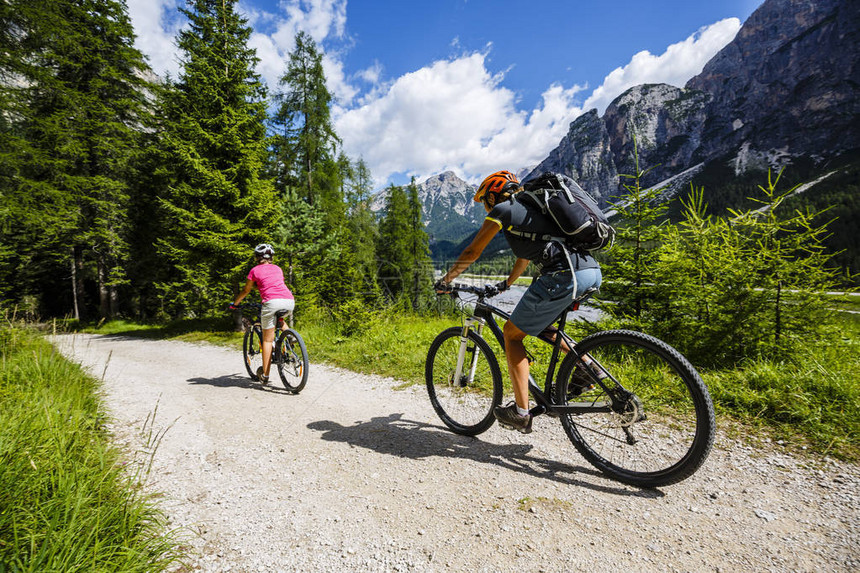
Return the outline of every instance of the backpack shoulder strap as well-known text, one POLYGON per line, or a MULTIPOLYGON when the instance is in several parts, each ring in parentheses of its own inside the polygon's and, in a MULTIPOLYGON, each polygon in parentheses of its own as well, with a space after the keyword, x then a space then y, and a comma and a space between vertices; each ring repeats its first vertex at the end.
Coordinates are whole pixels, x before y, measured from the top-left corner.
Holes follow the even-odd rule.
POLYGON ((523 231, 509 227, 505 230, 513 235, 532 241, 542 241, 546 242, 551 241, 565 242, 565 238, 554 235, 523 231))

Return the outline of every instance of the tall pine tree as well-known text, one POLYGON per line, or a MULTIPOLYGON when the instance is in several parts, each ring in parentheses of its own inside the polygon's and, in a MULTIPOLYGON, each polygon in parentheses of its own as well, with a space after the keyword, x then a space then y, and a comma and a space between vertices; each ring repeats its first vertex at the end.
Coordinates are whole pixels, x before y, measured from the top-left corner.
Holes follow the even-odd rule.
POLYGON ((290 55, 286 72, 280 82, 287 90, 277 96, 278 108, 271 124, 273 128, 274 177, 280 194, 287 198, 290 207, 284 210, 284 217, 281 224, 282 240, 304 242, 308 239, 297 230, 314 229, 322 223, 321 240, 310 248, 296 250, 290 243, 284 247, 292 254, 297 278, 298 297, 313 297, 323 306, 335 311, 335 315, 362 292, 361 275, 356 265, 355 248, 365 238, 354 235, 347 214, 346 181, 352 170, 350 161, 342 154, 338 155, 335 150, 340 141, 333 128, 330 108, 334 99, 328 89, 322 65, 322 55, 309 35, 301 31, 297 36, 295 49, 290 55), (298 205, 295 201, 303 201, 305 205, 298 205))
POLYGON ((386 191, 387 195, 384 213, 379 225, 379 239, 377 250, 380 262, 379 267, 379 278, 385 294, 391 299, 400 299, 407 305, 417 310, 432 298, 431 288, 432 264, 429 255, 428 238, 424 229, 421 213, 421 205, 414 179, 407 189, 393 185, 386 191))
POLYGON ((248 43, 251 32, 246 19, 236 12, 236 0, 189 0, 189 8, 182 10, 191 24, 179 34, 178 44, 184 55, 183 66, 178 82, 163 97, 162 162, 167 170, 165 178, 169 183, 162 194, 163 234, 158 243, 158 251, 168 265, 166 277, 159 285, 168 312, 173 315, 206 313, 232 297, 247 270, 250 250, 256 243, 270 241, 281 210, 270 183, 260 177, 267 154, 265 87, 254 70, 258 59, 248 43))
POLYGON ((362 278, 362 293, 366 301, 372 302, 380 299, 382 293, 377 280, 378 274, 378 268, 376 250, 379 232, 376 216, 371 210, 370 206, 372 187, 372 179, 370 170, 363 158, 359 160, 350 170, 347 183, 346 196, 350 231, 355 240, 355 253, 356 265, 362 278))
POLYGON ((124 2, 115 0, 62 0, 40 3, 10 0, 0 13, 4 26, 1 64, 4 75, 14 80, 5 84, 0 101, 4 108, 3 151, 4 172, 14 176, 0 180, 10 217, 2 232, 16 246, 5 262, 14 267, 18 293, 30 292, 42 299, 43 309, 54 314, 70 313, 84 318, 95 307, 103 318, 117 313, 119 288, 127 282, 125 266, 128 259, 126 213, 134 158, 140 149, 139 138, 147 120, 143 74, 148 69, 140 52, 133 47, 134 35, 124 2), (96 287, 97 305, 86 300, 88 282, 96 287), (9 150, 18 153, 10 160, 9 150))
POLYGON ((407 190, 409 205, 409 215, 410 221, 409 230, 411 279, 409 287, 410 296, 414 310, 419 310, 435 299, 432 290, 432 262, 429 249, 429 238, 424 228, 422 213, 422 205, 414 176, 407 190))
POLYGON ((287 185, 302 189, 307 202, 312 205, 333 186, 329 175, 335 147, 340 142, 333 127, 330 110, 334 98, 328 89, 322 65, 322 55, 311 37, 304 32, 300 32, 296 37, 296 46, 290 57, 285 75, 280 80, 280 84, 286 87, 286 91, 278 95, 279 107, 274 117, 275 131, 275 146, 283 174, 278 178, 287 185))

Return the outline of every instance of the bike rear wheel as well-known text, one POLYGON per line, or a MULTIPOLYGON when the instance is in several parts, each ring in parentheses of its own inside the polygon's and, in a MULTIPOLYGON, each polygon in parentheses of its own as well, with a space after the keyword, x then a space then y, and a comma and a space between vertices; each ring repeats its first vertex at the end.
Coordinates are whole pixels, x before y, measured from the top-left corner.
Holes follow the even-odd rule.
POLYGON ((693 366, 674 348, 654 337, 634 331, 619 330, 596 333, 580 341, 562 363, 555 389, 556 403, 601 406, 611 405, 611 411, 574 413, 563 413, 560 417, 564 429, 576 448, 588 461, 607 475, 625 483, 646 487, 659 487, 676 483, 692 475, 705 461, 713 444, 715 432, 715 416, 712 402, 707 389, 693 366), (591 366, 586 366, 580 356, 591 358, 591 366))
POLYGON ((243 356, 246 369, 253 381, 258 381, 257 370, 263 365, 262 360, 262 329, 259 324, 255 324, 246 330, 243 341, 243 356))
POLYGON ((486 431, 494 422, 493 408, 501 403, 503 390, 501 373, 495 356, 487 343, 480 335, 470 330, 467 339, 462 339, 462 327, 452 327, 440 333, 432 343, 428 352, 425 370, 425 380, 431 403, 438 416, 455 433, 473 436, 486 431), (456 372, 460 363, 460 373, 456 372))
POLYGON ((299 333, 292 329, 287 329, 278 338, 277 345, 276 360, 279 376, 285 388, 293 394, 297 394, 305 387, 308 378, 309 360, 305 344, 299 333))

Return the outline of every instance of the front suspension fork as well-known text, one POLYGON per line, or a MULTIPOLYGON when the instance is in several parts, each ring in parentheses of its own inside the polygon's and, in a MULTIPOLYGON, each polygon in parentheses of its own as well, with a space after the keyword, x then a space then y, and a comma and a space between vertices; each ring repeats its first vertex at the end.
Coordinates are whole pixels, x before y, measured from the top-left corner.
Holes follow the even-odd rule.
POLYGON ((479 336, 482 333, 485 323, 483 319, 475 316, 466 318, 460 337, 460 343, 457 360, 457 363, 453 379, 455 383, 462 387, 472 384, 477 366, 478 355, 476 345, 472 342, 471 357, 468 366, 468 375, 463 377, 464 368, 466 367, 466 355, 470 342, 468 337, 470 329, 474 328, 479 336))

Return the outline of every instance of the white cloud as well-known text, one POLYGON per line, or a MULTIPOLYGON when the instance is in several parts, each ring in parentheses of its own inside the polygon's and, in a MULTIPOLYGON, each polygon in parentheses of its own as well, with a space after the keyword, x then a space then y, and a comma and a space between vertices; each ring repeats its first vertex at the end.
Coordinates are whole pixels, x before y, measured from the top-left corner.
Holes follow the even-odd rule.
MULTIPOLYGON (((284 74, 289 56, 295 47, 295 38, 301 30, 308 33, 320 49, 325 40, 333 38, 343 39, 345 34, 347 0, 281 0, 280 5, 281 13, 273 14, 242 7, 249 20, 249 24, 255 31, 248 45, 257 50, 257 55, 260 60, 258 71, 272 90, 277 90, 279 78, 284 74)), ((345 82, 341 62, 336 58, 324 53, 324 67, 329 83, 329 88, 336 96, 350 100, 356 91, 345 82)))
MULTIPOLYGON (((497 169, 515 169, 542 161, 567 132, 570 122, 584 111, 596 107, 602 113, 610 102, 628 88, 642 83, 668 83, 679 86, 701 71, 705 63, 734 38, 741 25, 737 19, 731 18, 703 28, 682 42, 671 45, 658 57, 644 51, 636 54, 627 65, 612 71, 581 105, 576 95, 584 89, 578 85, 568 89, 554 83, 543 93, 541 104, 531 111, 518 110, 516 93, 503 86, 504 74, 491 74, 486 67, 486 53, 477 53, 446 61, 439 61, 403 76, 365 95, 353 109, 336 109, 336 127, 349 156, 365 158, 377 182, 384 183, 394 174, 410 174, 419 178, 450 169, 472 182, 497 169)), ((381 77, 377 72, 364 77, 381 77)))
MULTIPOLYGON (((319 46, 324 40, 332 38, 343 39, 345 34, 347 0, 281 0, 278 14, 268 13, 241 1, 238 10, 248 18, 248 23, 254 31, 249 41, 249 46, 255 49, 260 60, 257 70, 271 89, 276 89, 278 80, 284 73, 289 54, 295 48, 295 38, 299 31, 306 31, 319 46)), ((150 63, 156 73, 162 75, 168 72, 175 78, 180 71, 179 60, 180 53, 176 45, 176 36, 187 20, 177 9, 185 6, 185 0, 128 0, 129 13, 137 35, 136 46, 149 57, 150 63)), ((356 91, 346 83, 340 62, 326 55, 324 64, 326 73, 330 75, 330 88, 338 96, 350 100, 356 91)))
POLYGON ((618 96, 632 86, 648 83, 665 83, 679 87, 683 87, 687 80, 701 72, 704 66, 715 54, 732 40, 740 29, 741 23, 737 18, 729 18, 703 28, 683 41, 669 46, 663 54, 656 56, 647 51, 637 52, 626 66, 617 68, 607 75, 602 85, 597 88, 585 102, 584 109, 597 108, 600 114, 618 96))
POLYGON ((135 46, 148 56, 150 64, 154 72, 162 76, 168 73, 175 78, 179 72, 179 51, 175 42, 175 37, 184 23, 184 19, 177 10, 179 4, 178 0, 127 0, 128 12, 133 24, 136 36, 135 46))
POLYGON ((421 177, 451 168, 467 179, 475 179, 486 172, 506 168, 514 169, 541 160, 566 132, 569 123, 581 110, 574 105, 574 96, 581 88, 565 89, 555 84, 543 93, 543 105, 528 113, 516 110, 516 94, 501 85, 503 74, 490 74, 485 65, 486 53, 475 53, 451 60, 439 61, 399 78, 379 97, 357 108, 341 112, 336 119, 336 128, 343 140, 348 155, 365 158, 376 180, 384 182, 391 174, 404 172, 421 177))
MULTIPOLYGON (((741 23, 733 17, 708 26, 656 56, 644 51, 634 55, 628 64, 611 72, 582 104, 583 87, 548 86, 535 109, 519 109, 518 95, 503 85, 505 72, 493 74, 485 66, 491 45, 483 51, 433 63, 398 78, 386 79, 381 62, 349 75, 344 69, 340 53, 331 50, 331 44, 350 45, 346 32, 346 0, 281 0, 274 15, 255 8, 246 0, 240 7, 254 31, 249 42, 261 60, 257 70, 275 93, 299 31, 306 31, 325 52, 323 63, 330 90, 337 99, 333 112, 336 128, 350 157, 364 157, 377 181, 384 185, 392 174, 411 174, 421 177, 451 169, 472 182, 489 172, 501 169, 515 169, 542 161, 566 133, 570 122, 584 111, 596 107, 602 113, 610 102, 628 88, 638 84, 662 82, 680 86, 701 70, 704 64, 736 35, 741 23)), ((136 45, 148 56, 156 73, 178 75, 179 67, 175 37, 185 20, 176 9, 184 0, 128 0, 129 11, 138 37, 136 45)))

